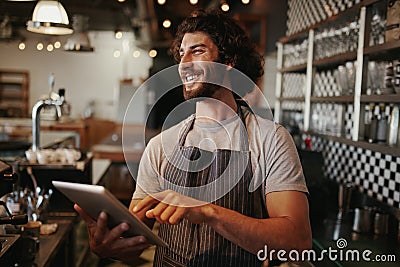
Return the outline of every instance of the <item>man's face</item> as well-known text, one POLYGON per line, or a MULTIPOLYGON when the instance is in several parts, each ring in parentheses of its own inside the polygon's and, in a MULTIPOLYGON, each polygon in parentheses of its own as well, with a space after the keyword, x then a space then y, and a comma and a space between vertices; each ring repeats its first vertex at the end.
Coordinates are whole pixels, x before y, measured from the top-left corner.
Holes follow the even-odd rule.
POLYGON ((208 35, 202 32, 195 32, 193 33, 186 33, 183 38, 180 49, 180 54, 181 60, 179 66, 179 73, 184 86, 184 96, 186 100, 199 97, 211 97, 219 87, 213 84, 203 82, 211 79, 212 69, 209 68, 211 64, 207 64, 207 62, 217 62, 219 56, 219 52, 218 48, 208 35))

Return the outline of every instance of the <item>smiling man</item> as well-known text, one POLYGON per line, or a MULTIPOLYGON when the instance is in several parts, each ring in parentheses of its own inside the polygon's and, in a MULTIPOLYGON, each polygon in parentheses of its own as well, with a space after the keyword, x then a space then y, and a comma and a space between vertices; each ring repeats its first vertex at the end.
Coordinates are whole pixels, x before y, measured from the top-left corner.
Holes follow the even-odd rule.
MULTIPOLYGON (((208 13, 199 11, 182 22, 178 29, 176 38, 171 49, 179 65, 179 73, 183 84, 185 99, 196 103, 195 114, 150 140, 140 162, 136 188, 130 207, 131 211, 152 227, 156 219, 161 224, 159 234, 170 246, 157 248, 153 266, 258 266, 262 264, 256 253, 268 245, 268 250, 303 250, 311 247, 311 233, 308 213, 307 190, 300 162, 292 139, 283 127, 256 115, 239 98, 254 88, 238 88, 232 74, 234 69, 241 72, 255 83, 263 74, 262 57, 257 53, 253 44, 232 18, 219 13, 208 13)), ((87 216, 80 208, 76 208, 88 225, 91 249, 102 257, 111 257, 128 262, 133 261, 148 245, 144 237, 121 238, 129 226, 124 223, 110 230, 106 227, 107 215, 102 213, 96 221, 87 216)))

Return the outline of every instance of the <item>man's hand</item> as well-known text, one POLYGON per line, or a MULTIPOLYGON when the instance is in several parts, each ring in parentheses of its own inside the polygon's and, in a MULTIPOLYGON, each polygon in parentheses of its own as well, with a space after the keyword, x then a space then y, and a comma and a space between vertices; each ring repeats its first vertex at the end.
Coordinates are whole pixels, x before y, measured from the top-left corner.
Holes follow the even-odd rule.
POLYGON ((148 196, 141 201, 133 208, 133 212, 137 213, 143 210, 147 210, 146 217, 150 218, 154 218, 159 222, 165 224, 178 224, 182 219, 186 219, 193 223, 197 224, 205 222, 208 218, 212 209, 210 204, 182 195, 171 190, 168 190, 148 196))
POLYGON ((129 225, 126 223, 122 223, 110 230, 107 226, 107 214, 103 212, 98 216, 97 222, 88 215, 75 203, 74 207, 77 212, 81 215, 87 226, 89 234, 89 241, 91 249, 94 253, 103 258, 107 258, 108 257, 117 259, 128 262, 132 261, 146 248, 150 246, 144 236, 138 236, 127 238, 122 237, 123 233, 129 229, 129 225))

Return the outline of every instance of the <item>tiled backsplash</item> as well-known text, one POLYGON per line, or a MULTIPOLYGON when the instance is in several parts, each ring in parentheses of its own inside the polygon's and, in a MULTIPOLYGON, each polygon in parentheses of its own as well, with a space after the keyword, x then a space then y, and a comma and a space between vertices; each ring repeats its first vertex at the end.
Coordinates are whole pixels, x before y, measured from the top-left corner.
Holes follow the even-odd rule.
POLYGON ((311 136, 312 149, 321 152, 324 158, 324 173, 326 177, 339 183, 351 182, 355 184, 359 187, 360 191, 375 199, 398 209, 400 208, 400 158, 388 155, 362 148, 349 145, 334 141, 318 136, 311 136))

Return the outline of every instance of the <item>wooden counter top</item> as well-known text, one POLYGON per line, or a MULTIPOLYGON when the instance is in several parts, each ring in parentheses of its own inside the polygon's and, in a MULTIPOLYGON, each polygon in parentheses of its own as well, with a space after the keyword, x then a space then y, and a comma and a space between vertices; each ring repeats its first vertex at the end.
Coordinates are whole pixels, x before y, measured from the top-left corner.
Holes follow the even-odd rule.
POLYGON ((57 231, 53 234, 49 235, 40 235, 40 245, 39 250, 35 258, 34 262, 35 266, 39 267, 56 266, 72 266, 71 257, 70 258, 71 249, 63 246, 70 246, 71 237, 72 231, 72 222, 67 220, 57 221, 58 227, 57 231), (56 259, 58 252, 65 253, 61 259, 66 262, 61 263, 59 258, 56 259), (65 251, 60 251, 63 247, 65 251))

